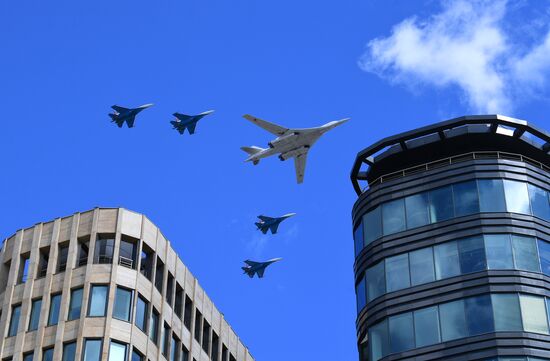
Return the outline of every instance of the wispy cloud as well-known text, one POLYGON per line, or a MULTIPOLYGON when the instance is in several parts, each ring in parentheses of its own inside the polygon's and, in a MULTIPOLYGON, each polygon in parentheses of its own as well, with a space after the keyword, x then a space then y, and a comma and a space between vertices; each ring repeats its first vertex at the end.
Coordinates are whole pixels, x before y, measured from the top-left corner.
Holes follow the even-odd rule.
POLYGON ((442 2, 442 11, 426 19, 409 18, 394 26, 390 36, 371 40, 359 62, 360 67, 364 70, 375 74, 394 83, 415 89, 428 85, 440 88, 457 87, 461 89, 469 107, 479 112, 504 113, 512 111, 518 102, 530 97, 543 95, 550 67, 550 32, 546 31, 537 43, 528 45, 515 43, 519 40, 512 33, 514 28, 506 26, 505 17, 511 5, 505 0, 458 0, 442 2))

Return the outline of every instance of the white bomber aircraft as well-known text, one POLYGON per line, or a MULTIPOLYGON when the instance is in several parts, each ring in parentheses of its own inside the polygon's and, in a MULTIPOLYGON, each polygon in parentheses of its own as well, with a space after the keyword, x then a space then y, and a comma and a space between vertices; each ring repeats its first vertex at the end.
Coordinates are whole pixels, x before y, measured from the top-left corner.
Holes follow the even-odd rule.
POLYGON ((278 136, 276 139, 268 143, 269 147, 265 149, 255 146, 240 148, 250 155, 245 161, 251 161, 256 166, 261 159, 280 153, 279 160, 284 161, 290 158, 294 158, 297 183, 302 183, 304 177, 307 155, 310 148, 324 133, 349 120, 350 118, 330 122, 319 127, 299 129, 289 129, 246 114, 243 117, 271 133, 278 136))

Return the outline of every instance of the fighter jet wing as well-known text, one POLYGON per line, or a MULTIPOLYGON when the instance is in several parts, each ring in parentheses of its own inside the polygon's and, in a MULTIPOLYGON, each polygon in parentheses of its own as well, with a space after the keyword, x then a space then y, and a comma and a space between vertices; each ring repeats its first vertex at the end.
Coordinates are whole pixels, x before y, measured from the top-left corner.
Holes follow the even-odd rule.
POLYGON ((272 224, 274 225, 270 226, 270 231, 271 229, 272 234, 276 234, 278 229, 278 224, 272 224))
POLYGON ((299 184, 303 182, 306 164, 307 156, 307 152, 302 154, 295 157, 294 159, 295 163, 295 167, 297 182, 299 184))
POLYGON ((264 274, 265 268, 260 268, 262 269, 257 270, 257 273, 259 278, 263 278, 264 274))
POLYGON ((246 113, 243 117, 253 123, 273 134, 279 136, 280 136, 286 133, 289 129, 266 121, 255 117, 251 115, 247 114, 246 113))
POLYGON ((244 263, 252 267, 259 264, 258 262, 250 261, 251 260, 248 260, 244 261, 244 263))
POLYGON ((259 219, 260 219, 265 222, 273 220, 274 218, 266 216, 260 215, 256 217, 259 219))
POLYGON ((120 113, 130 110, 128 108, 120 107, 122 106, 113 105, 111 108, 117 112, 120 113))
POLYGON ((182 121, 186 121, 192 118, 192 116, 187 115, 179 113, 178 114, 177 112, 173 114, 173 116, 182 121))
POLYGON ((197 124, 197 122, 193 122, 189 124, 188 124, 187 128, 189 132, 190 136, 191 135, 195 133, 195 129, 197 124))
POLYGON ((133 117, 128 117, 126 120, 129 128, 132 128, 134 126, 135 116, 131 116, 133 117))

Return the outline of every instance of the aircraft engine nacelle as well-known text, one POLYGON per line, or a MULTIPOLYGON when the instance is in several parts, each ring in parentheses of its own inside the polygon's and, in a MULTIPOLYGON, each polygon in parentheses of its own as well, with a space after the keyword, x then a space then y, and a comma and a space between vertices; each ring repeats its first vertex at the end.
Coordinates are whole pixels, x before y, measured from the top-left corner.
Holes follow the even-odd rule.
POLYGON ((276 145, 284 142, 296 135, 299 133, 292 133, 281 137, 280 137, 272 141, 268 142, 268 146, 273 149, 276 145))
POLYGON ((279 159, 282 161, 304 154, 308 151, 309 147, 305 146, 303 146, 301 147, 279 155, 279 159))

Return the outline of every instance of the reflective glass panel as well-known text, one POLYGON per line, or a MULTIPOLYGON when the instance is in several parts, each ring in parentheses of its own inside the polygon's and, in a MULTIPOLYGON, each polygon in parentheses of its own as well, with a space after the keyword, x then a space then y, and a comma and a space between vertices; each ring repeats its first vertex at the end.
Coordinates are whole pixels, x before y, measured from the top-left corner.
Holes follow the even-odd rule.
POLYGON ((484 235, 485 250, 488 269, 513 269, 514 265, 511 242, 509 234, 493 234, 489 235, 484 235))
POLYGON ((381 295, 385 293, 385 283, 384 266, 384 262, 380 262, 372 267, 366 270, 367 294, 367 301, 369 302, 381 295))
POLYGON ((419 227, 430 223, 429 204, 429 198, 428 193, 420 193, 405 198, 407 227, 409 229, 419 227))
POLYGON ((531 208, 534 215, 545 220, 550 221, 550 204, 548 195, 545 190, 530 184, 529 183, 528 188, 530 198, 531 208))
POLYGON ((365 307, 366 303, 366 294, 365 281, 365 277, 363 277, 359 283, 356 288, 357 306, 357 311, 359 312, 365 307))
POLYGON ((540 264, 542 271, 545 275, 550 276, 550 244, 546 242, 539 239, 538 241, 538 245, 540 264))
POLYGON ((71 290, 71 296, 70 303, 69 307, 68 320, 74 320, 80 318, 82 301, 83 289, 84 288, 80 288, 76 289, 71 290))
POLYGON ((439 305, 441 326, 442 340, 445 341, 461 338, 468 336, 464 308, 464 299, 451 302, 439 305))
POLYGON ((434 252, 436 275, 436 279, 442 279, 455 276, 460 274, 460 265, 457 244, 456 240, 451 242, 449 242, 437 245, 434 248, 434 252))
POLYGON ((417 250, 409 253, 410 270, 411 280, 411 285, 416 285, 431 282, 435 280, 435 270, 434 265, 433 250, 430 246, 426 248, 417 250))
POLYGON ((441 342, 440 341, 438 307, 435 306, 414 311, 414 319, 416 347, 421 347, 441 342))
POLYGON ((492 294, 491 296, 495 326, 495 331, 522 331, 522 326, 519 299, 517 294, 492 294))
POLYGON ((156 344, 158 343, 158 339, 159 319, 159 315, 157 311, 153 308, 152 315, 151 313, 150 332, 150 339, 156 344))
POLYGON ((454 216, 457 217, 477 213, 479 213, 479 203, 477 186, 477 182, 474 180, 453 185, 454 198, 455 212, 454 216))
POLYGON ((83 357, 83 361, 100 361, 101 359, 101 355, 102 341, 98 339, 86 339, 85 342, 84 352, 83 357))
POLYGON ((491 298, 489 294, 480 296, 470 297, 465 299, 465 307, 467 324, 468 324, 469 335, 477 335, 494 331, 494 323, 491 302, 491 298))
POLYGON ((141 296, 138 296, 137 302, 136 305, 136 316, 135 323, 136 325, 141 331, 146 332, 147 330, 147 326, 148 306, 148 302, 144 300, 141 296))
POLYGON ((28 353, 30 354, 25 354, 23 357, 23 361, 33 361, 34 355, 33 353, 28 353))
POLYGON ((486 263, 483 236, 476 236, 463 239, 458 242, 458 246, 461 269, 462 274, 480 271, 486 269, 486 263))
POLYGON ((111 341, 110 345, 109 354, 109 361, 126 361, 126 357, 127 345, 125 344, 120 343, 112 341, 111 341))
POLYGON ((540 272, 539 263, 537 249, 536 239, 529 237, 514 235, 512 235, 512 243, 514 255, 516 269, 525 270, 535 272, 540 272))
POLYGON ((361 222, 354 232, 355 256, 356 255, 357 256, 361 251, 363 248, 364 244, 363 223, 361 222))
POLYGON ((33 300, 32 303, 31 311, 29 323, 29 331, 37 329, 40 317, 40 312, 42 303, 42 299, 36 299, 38 300, 33 300))
POLYGON ((487 179, 485 180, 478 180, 478 185, 480 201, 480 212, 506 212, 506 205, 505 200, 503 183, 501 179, 487 179))
POLYGON ((390 348, 392 353, 400 352, 411 349, 415 347, 412 312, 406 313, 390 317, 389 322, 390 348))
POLYGON ((63 345, 63 350, 62 361, 75 361, 76 346, 76 342, 70 342, 72 343, 67 343, 63 345))
POLYGON ((371 360, 375 361, 380 359, 388 354, 389 348, 388 333, 387 326, 387 321, 385 320, 369 328, 369 345, 371 360))
POLYGON ((53 348, 49 348, 44 350, 43 351, 42 361, 53 361, 53 354, 54 350, 53 348))
POLYGON ((515 181, 508 180, 504 180, 504 185, 507 208, 508 213, 509 212, 526 214, 530 214, 530 210, 529 197, 526 183, 515 181))
POLYGON ((88 316, 94 316, 101 317, 105 316, 107 301, 108 290, 108 286, 100 285, 93 285, 91 288, 91 294, 89 303, 88 316))
POLYGON ((429 195, 430 201, 430 217, 432 223, 438 222, 452 218, 454 215, 454 207, 452 190, 451 186, 441 188, 430 191, 429 195))
POLYGON ((131 361, 143 361, 143 356, 135 350, 133 350, 132 354, 131 361))
POLYGON ((126 321, 130 321, 131 310, 132 298, 132 291, 117 286, 115 297, 115 301, 113 311, 113 317, 122 320, 126 321))
POLYGON ((49 315, 48 322, 48 326, 51 325, 57 325, 59 317, 60 304, 61 300, 61 294, 56 294, 58 295, 52 295, 51 297, 49 315))
POLYGON ((365 214, 363 218, 364 229, 365 235, 365 246, 367 245, 376 239, 382 236, 382 224, 380 207, 376 207, 376 208, 365 214))
POLYGON ((12 307, 12 312, 8 336, 14 336, 17 334, 20 316, 21 306, 20 305, 12 307))
POLYGON ((383 234, 386 235, 396 233, 402 231, 406 229, 405 218, 405 208, 404 199, 398 199, 382 204, 382 212, 383 234))
POLYGON ((543 297, 532 296, 530 295, 520 294, 520 300, 521 312, 524 331, 531 332, 548 334, 548 329, 546 309, 545 301, 543 297))
POLYGON ((385 262, 386 272, 386 288, 387 292, 390 292, 405 288, 410 287, 409 272, 408 254, 407 253, 387 258, 386 258, 385 262))

